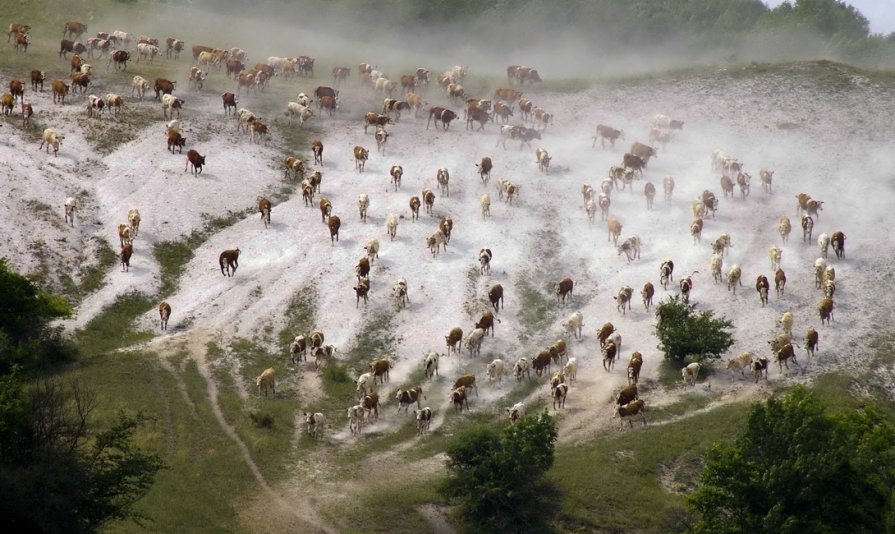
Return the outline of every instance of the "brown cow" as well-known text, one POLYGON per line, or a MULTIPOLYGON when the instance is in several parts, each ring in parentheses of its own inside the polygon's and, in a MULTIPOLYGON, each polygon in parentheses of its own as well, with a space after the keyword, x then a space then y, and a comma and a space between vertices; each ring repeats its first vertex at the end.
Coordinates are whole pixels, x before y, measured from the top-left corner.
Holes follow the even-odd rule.
POLYGON ((540 376, 546 371, 548 374, 550 371, 550 367, 552 359, 549 351, 545 350, 540 352, 532 361, 532 366, 535 370, 537 375, 540 376))
POLYGON ((91 82, 89 75, 84 73, 77 73, 72 75, 72 90, 74 90, 79 87, 80 87, 82 95, 84 92, 85 94, 88 87, 91 82))
POLYGON ((332 214, 332 205, 330 201, 325 197, 321 197, 319 202, 319 206, 321 213, 322 221, 325 225, 327 218, 332 214))
POLYGON ((370 271, 370 261, 368 257, 364 255, 358 262, 355 269, 358 279, 360 279, 368 276, 370 271))
POLYGON ((845 245, 846 237, 844 233, 840 231, 837 231, 832 234, 831 239, 831 244, 835 253, 837 258, 845 258, 845 245))
POLYGON ((479 122, 480 126, 476 131, 483 130, 486 123, 493 118, 491 116, 488 112, 477 107, 471 107, 467 109, 467 118, 466 125, 467 129, 471 129, 474 127, 473 122, 479 122))
POLYGON ((448 336, 445 336, 446 342, 449 349, 449 354, 452 352, 457 352, 459 355, 463 334, 463 330, 459 327, 454 327, 449 332, 448 336))
POLYGON ((491 304, 494 308, 495 312, 499 312, 499 310, 504 301, 503 288, 501 284, 496 284, 491 287, 488 293, 489 300, 491 304))
POLYGON ((63 36, 79 37, 86 32, 88 27, 84 24, 76 21, 66 21, 64 24, 64 31, 63 36))
POLYGON ((156 100, 160 100, 160 94, 172 94, 177 82, 175 81, 171 81, 165 78, 156 78, 154 84, 155 96, 156 100))
POLYGON ((223 106, 225 111, 225 115, 229 115, 232 108, 235 115, 238 102, 238 98, 234 93, 230 92, 226 92, 221 95, 222 97, 223 106))
POLYGON ((339 240, 339 236, 340 220, 338 216, 332 215, 328 218, 327 223, 331 236, 331 244, 334 244, 334 242, 339 240))
POLYGON ((263 196, 259 201, 258 206, 262 221, 266 229, 271 223, 270 219, 272 206, 270 200, 263 196))
POLYGON ((455 408, 458 413, 462 411, 463 404, 465 404, 467 412, 469 410, 467 397, 466 392, 466 388, 462 386, 450 392, 450 398, 455 408))
POLYGON ((40 91, 43 92, 43 85, 45 80, 45 76, 43 71, 38 70, 32 70, 31 75, 32 91, 38 91, 38 84, 40 87, 40 91))
POLYGON ((631 147, 629 153, 633 154, 639 157, 643 160, 643 163, 644 169, 652 157, 657 157, 657 153, 656 149, 650 146, 643 144, 639 142, 634 142, 631 147))
POLYGON ((381 115, 373 112, 365 113, 364 122, 364 132, 367 133, 368 126, 372 125, 376 127, 383 127, 388 124, 392 123, 391 119, 386 115, 381 115))
POLYGON ((416 84, 416 76, 413 74, 406 75, 402 75, 400 78, 401 85, 405 92, 411 91, 415 88, 416 84))
POLYGON ((598 334, 598 339, 600 343, 600 348, 604 347, 611 334, 615 331, 615 326, 610 322, 606 322, 601 328, 598 334))
POLYGON ((389 371, 391 367, 391 362, 387 359, 378 359, 371 362, 369 366, 370 370, 373 375, 373 383, 376 383, 377 376, 381 385, 390 380, 389 379, 389 371))
POLYGON ((33 108, 31 102, 23 102, 22 105, 23 127, 25 127, 29 124, 31 116, 33 115, 33 108))
POLYGON ((199 152, 193 149, 189 149, 187 156, 187 163, 184 172, 186 172, 189 166, 192 165, 192 173, 195 175, 201 174, 203 166, 205 165, 205 156, 199 154, 199 152))
MULTIPOLYGON (((494 336, 494 332, 495 326, 494 324, 495 318, 492 312, 486 311, 482 315, 480 320, 475 324, 475 328, 480 328, 486 331, 486 334, 489 329, 491 330, 491 335, 494 336)), ((499 324, 500 320, 495 319, 499 324)))
POLYGON ((166 302, 162 302, 159 306, 160 319, 161 325, 161 330, 167 330, 167 326, 168 322, 171 312, 171 306, 166 302))
POLYGON ((444 130, 447 130, 451 121, 457 117, 456 113, 451 110, 438 106, 430 108, 429 114, 429 118, 427 122, 427 131, 433 118, 435 119, 435 126, 438 127, 438 122, 441 122, 444 130))
POLYGON ((639 352, 634 352, 628 365, 628 378, 629 384, 637 384, 639 380, 639 376, 643 361, 642 358, 642 354, 639 352))
POLYGON ((416 196, 412 196, 409 201, 409 206, 412 212, 412 221, 419 220, 419 211, 421 204, 420 198, 416 196))
POLYGON ((314 164, 323 166, 323 160, 322 156, 323 152, 323 143, 318 139, 313 141, 311 146, 314 157, 314 164))
POLYGON ((813 328, 809 328, 804 337, 804 342, 806 346, 806 350, 809 356, 814 356, 818 347, 819 336, 817 331, 813 328))
POLYGON ((825 324, 829 325, 833 319, 833 313, 834 305, 832 299, 828 298, 824 298, 821 303, 818 307, 819 314, 821 319, 822 325, 825 324))
POLYGON ((57 97, 60 104, 64 104, 64 99, 68 94, 70 87, 64 81, 60 80, 53 80, 52 84, 53 96, 53 104, 57 103, 57 97))
POLYGON ((622 164, 624 168, 631 169, 637 172, 642 176, 643 170, 646 166, 646 162, 638 156, 630 153, 626 153, 623 157, 623 161, 622 164))
POLYGON ((185 139, 178 131, 173 128, 169 128, 167 131, 167 143, 168 149, 173 155, 175 147, 179 150, 177 152, 182 154, 182 149, 185 144, 185 139))
POLYGON ((122 268, 122 272, 129 272, 130 261, 133 251, 133 247, 131 243, 128 243, 121 247, 120 256, 120 261, 122 268))
POLYGON ((369 283, 369 279, 365 277, 359 279, 357 286, 353 287, 356 293, 356 309, 359 305, 359 302, 362 297, 366 305, 368 303, 369 283))
POLYGON ((565 303, 567 295, 570 301, 571 299, 574 283, 572 279, 567 277, 562 280, 554 285, 555 292, 557 299, 565 303))
POLYGON ((635 400, 639 399, 638 393, 638 389, 636 384, 630 384, 622 389, 619 393, 616 402, 617 406, 623 406, 635 400))
POLYGON ((223 251, 219 256, 219 263, 222 275, 230 277, 229 276, 234 276, 238 266, 238 258, 241 251, 239 248, 229 249, 223 251))
POLYGON ((14 22, 9 24, 8 38, 8 42, 10 42, 11 38, 20 34, 28 34, 31 28, 29 25, 22 23, 18 23, 14 22))
POLYGON ((10 80, 9 86, 10 92, 13 97, 13 102, 14 104, 17 98, 21 103, 24 103, 24 84, 19 80, 10 80))
POLYGON ((241 62, 235 59, 230 59, 225 62, 226 70, 226 75, 229 79, 231 76, 238 77, 245 69, 245 65, 241 62))
POLYGON ((520 99, 523 93, 512 89, 506 88, 497 88, 494 93, 494 100, 502 100, 511 104, 515 102, 520 99))
POLYGON ((330 96, 324 96, 319 98, 318 103, 321 108, 325 109, 330 117, 332 117, 337 107, 337 104, 335 98, 330 96))
POLYGON ((364 171, 365 164, 369 156, 369 150, 360 146, 355 146, 353 150, 354 158, 355 158, 356 168, 359 172, 363 173, 364 171))

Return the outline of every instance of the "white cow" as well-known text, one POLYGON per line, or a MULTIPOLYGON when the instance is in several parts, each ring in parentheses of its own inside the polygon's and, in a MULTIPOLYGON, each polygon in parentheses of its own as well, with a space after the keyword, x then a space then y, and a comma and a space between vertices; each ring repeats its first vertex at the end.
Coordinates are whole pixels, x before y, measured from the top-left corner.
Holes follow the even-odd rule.
POLYGON ((305 418, 308 433, 313 439, 317 439, 318 435, 322 437, 326 419, 323 413, 310 413, 304 412, 303 414, 305 418))
POLYGON ((737 356, 729 359, 727 365, 727 369, 733 371, 739 370, 744 377, 743 369, 750 369, 754 359, 754 354, 750 352, 745 352, 737 356))
POLYGON ((291 123, 296 116, 299 121, 299 126, 302 126, 306 120, 313 116, 313 111, 308 107, 296 102, 289 102, 287 105, 287 114, 291 123))
POLYGON ((562 371, 569 383, 574 382, 577 378, 577 368, 578 370, 577 358, 574 357, 569 359, 563 368, 563 371, 562 371))
POLYGON ((514 424, 524 416, 525 412, 525 403, 520 402, 510 407, 505 408, 505 410, 507 417, 511 424, 514 424))
POLYGON ((580 339, 582 336, 583 320, 583 316, 579 310, 570 315, 568 319, 562 323, 564 329, 572 334, 575 339, 580 339))
POLYGON ((467 350, 469 351, 471 356, 476 356, 480 355, 481 345, 486 333, 484 329, 480 328, 476 328, 467 337, 465 342, 467 350))
POLYGON ((700 365, 698 362, 694 362, 681 369, 682 378, 685 384, 690 383, 695 386, 698 375, 700 369, 700 365))
POLYGON ((355 381, 356 386, 356 390, 358 394, 358 398, 361 399, 368 394, 368 390, 372 392, 372 386, 374 383, 374 377, 372 372, 362 373, 355 381))
POLYGON ((488 364, 486 369, 490 381, 492 381, 496 378, 499 382, 502 381, 502 378, 505 373, 505 365, 503 359, 495 359, 490 363, 488 364))
POLYGON ((133 77, 131 85, 132 85, 132 97, 135 93, 139 94, 140 99, 142 100, 145 93, 150 87, 149 82, 141 76, 137 75, 133 77))
POLYGON ((360 217, 363 222, 366 222, 367 216, 367 212, 370 202, 369 197, 366 193, 362 193, 358 196, 357 203, 360 217))
POLYGON ((392 241, 395 238, 398 224, 398 217, 393 213, 389 213, 386 220, 387 231, 392 241))
POLYGON ((426 378, 433 378, 438 374, 438 370, 439 354, 433 351, 429 351, 425 356, 424 363, 426 378))

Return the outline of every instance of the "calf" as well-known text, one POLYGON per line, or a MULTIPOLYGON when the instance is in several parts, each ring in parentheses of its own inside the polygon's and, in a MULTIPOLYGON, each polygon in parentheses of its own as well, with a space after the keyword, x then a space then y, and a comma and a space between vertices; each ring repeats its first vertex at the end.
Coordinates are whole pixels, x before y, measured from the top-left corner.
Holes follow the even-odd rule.
POLYGON ((759 294, 762 307, 766 306, 768 302, 769 282, 767 278, 763 275, 758 275, 756 282, 756 289, 759 294))
POLYGON ((219 256, 219 265, 223 276, 233 277, 238 267, 238 258, 241 251, 238 247, 234 249, 228 249, 223 251, 219 256))
POLYGON ((424 365, 425 373, 426 378, 431 379, 438 375, 438 370, 439 354, 431 350, 425 357, 424 361, 424 365))
POLYGON ((751 367, 752 371, 756 384, 764 373, 765 380, 767 380, 768 367, 768 363, 769 363, 767 358, 762 357, 752 362, 751 367))
POLYGON ((415 410, 415 415, 417 422, 417 436, 429 431, 432 417, 432 411, 430 407, 426 407, 426 408, 415 410))
POLYGON ((427 130, 434 117, 436 129, 438 126, 438 122, 441 122, 444 130, 448 129, 450 122, 454 120, 457 116, 455 112, 451 110, 438 106, 431 108, 429 112, 429 119, 427 122, 427 130))
POLYGON ((315 159, 314 164, 323 166, 323 161, 322 157, 323 151, 323 144, 319 139, 312 142, 312 150, 315 159))
POLYGON ((51 145, 53 147, 54 157, 58 156, 59 147, 62 143, 62 141, 65 137, 53 129, 48 128, 44 130, 39 150, 46 145, 46 150, 48 154, 51 145))
POLYGON ((43 92, 43 86, 45 79, 45 75, 43 71, 37 70, 32 70, 30 74, 32 87, 32 91, 38 91, 38 86, 40 87, 40 91, 43 92))
POLYGON ((776 357, 781 374, 784 366, 788 369, 788 360, 791 359, 797 366, 798 364, 793 346, 793 344, 785 344, 781 349, 776 352, 776 357))
POLYGON ((809 328, 805 335, 804 340, 806 350, 809 356, 814 356, 818 347, 818 343, 819 337, 818 333, 814 328, 809 328))
POLYGON ((554 288, 557 300, 565 304, 567 296, 571 300, 574 284, 573 280, 567 277, 559 282, 554 284, 554 288))
POLYGON ((525 414, 525 403, 519 402, 510 407, 505 408, 505 412, 508 419, 511 425, 512 425, 519 421, 525 414))
MULTIPOLYGON (((638 414, 640 414, 642 418, 644 426, 646 426, 646 421, 644 413, 646 410, 644 401, 639 399, 617 408, 617 416, 623 420, 627 417, 632 417, 638 414)), ((633 426, 631 419, 628 419, 629 427, 633 426)))
POLYGON ((205 156, 199 154, 199 152, 193 149, 189 149, 187 156, 187 163, 183 172, 187 171, 188 167, 192 166, 192 173, 195 175, 201 174, 203 167, 205 164, 205 156))
POLYGON ((552 360, 552 358, 549 351, 545 350, 538 353, 536 357, 532 361, 532 366, 535 370, 537 376, 541 376, 545 372, 549 373, 552 360))
POLYGON ((845 258, 845 243, 846 237, 844 233, 840 231, 837 231, 832 234, 830 241, 837 258, 845 258))
POLYGON ((833 302, 831 298, 824 298, 818 308, 819 313, 822 325, 825 324, 829 325, 833 319, 833 312, 834 306, 833 302))
POLYGON ((490 288, 488 294, 489 301, 496 312, 499 312, 500 308, 503 303, 504 296, 503 295, 503 288, 501 284, 496 284, 490 288))
POLYGON ((149 88, 149 83, 146 79, 138 75, 133 77, 131 84, 132 86, 132 97, 135 93, 139 94, 140 99, 142 100, 145 93, 149 88))
POLYGON ((614 298, 617 302, 617 310, 622 312, 626 316, 626 309, 631 309, 631 302, 633 294, 633 289, 629 286, 623 286, 618 292, 614 298))
POLYGON ((605 371, 610 372, 617 354, 618 348, 613 341, 608 341, 602 348, 603 362, 603 366, 605 371))

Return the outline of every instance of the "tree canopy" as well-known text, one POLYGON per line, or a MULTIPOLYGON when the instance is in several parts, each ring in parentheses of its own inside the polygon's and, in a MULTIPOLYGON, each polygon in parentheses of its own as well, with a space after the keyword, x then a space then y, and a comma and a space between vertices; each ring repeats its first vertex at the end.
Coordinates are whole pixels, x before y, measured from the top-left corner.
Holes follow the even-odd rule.
POLYGON ((816 396, 800 386, 781 398, 773 398, 751 409, 745 430, 733 446, 716 446, 708 453, 700 487, 689 499, 690 506, 699 516, 694 533, 778 533, 891 532, 895 526, 895 429, 871 408, 831 414, 816 396))
POLYGON ((550 505, 540 506, 546 491, 543 475, 552 466, 557 432, 554 419, 545 412, 537 416, 529 416, 500 431, 484 426, 474 426, 461 431, 447 448, 449 477, 441 489, 442 493, 456 502, 464 518, 478 530, 494 532, 535 532, 544 522, 544 511, 550 505))
POLYGON ((709 358, 718 358, 733 345, 732 324, 727 318, 715 318, 712 311, 696 312, 696 304, 685 303, 679 296, 673 296, 659 304, 657 308, 658 322, 656 326, 656 335, 660 343, 658 347, 663 353, 666 360, 682 363, 688 358, 699 361, 709 358))

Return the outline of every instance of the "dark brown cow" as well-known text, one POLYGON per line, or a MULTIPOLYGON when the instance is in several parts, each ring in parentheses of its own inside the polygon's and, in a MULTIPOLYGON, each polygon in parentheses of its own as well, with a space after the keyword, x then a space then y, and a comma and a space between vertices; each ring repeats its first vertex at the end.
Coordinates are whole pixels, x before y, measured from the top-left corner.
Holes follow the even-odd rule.
POLYGON ((409 206, 412 212, 412 221, 419 220, 419 211, 421 204, 420 198, 416 196, 412 196, 409 201, 409 206))
POLYGON ((604 347, 611 334, 614 333, 615 329, 614 325, 610 322, 606 322, 601 328, 598 334, 598 339, 601 348, 604 347))
POLYGON ((492 338, 494 335, 495 324, 494 326, 495 319, 499 324, 500 320, 495 318, 492 312, 488 311, 483 313, 480 320, 475 324, 475 328, 480 328, 486 331, 486 334, 490 328, 492 338))
POLYGON ((308 56, 303 55, 298 57, 298 72, 299 76, 313 77, 314 73, 313 71, 314 67, 315 59, 308 56))
POLYGON ((182 149, 185 144, 185 139, 178 131, 173 128, 169 128, 167 131, 167 145, 172 154, 174 153, 174 149, 177 148, 178 149, 178 153, 182 153, 182 149))
POLYGON ((369 276, 370 271, 370 262, 368 257, 364 255, 358 262, 355 269, 358 279, 369 276))
POLYGON ((156 78, 154 84, 155 96, 156 100, 160 100, 162 94, 172 94, 175 88, 177 81, 171 81, 165 78, 156 78))
POLYGON ((187 156, 187 163, 184 172, 187 172, 188 167, 192 166, 192 173, 195 175, 201 174, 203 166, 205 165, 205 156, 199 154, 199 152, 193 149, 189 149, 187 156))
POLYGON ((161 325, 161 330, 167 330, 167 326, 171 313, 171 306, 166 302, 162 302, 159 306, 160 319, 161 325))
POLYGON ((131 259, 133 252, 133 245, 129 243, 122 246, 119 257, 122 268, 122 272, 129 272, 130 259, 131 259))
POLYGON ((638 156, 630 153, 626 153, 623 157, 623 167, 631 169, 637 172, 642 176, 643 170, 646 166, 646 162, 638 156))
POLYGON ((522 67, 516 71, 516 78, 522 86, 526 81, 532 84, 536 82, 542 82, 538 72, 536 69, 526 67, 522 67))
POLYGON ((107 65, 107 71, 110 64, 114 63, 116 70, 119 70, 119 68, 126 70, 127 66, 127 62, 130 58, 129 52, 122 50, 116 50, 110 55, 109 62, 107 65))
POLYGON ((235 115, 238 99, 234 93, 230 92, 222 93, 222 98, 223 106, 225 111, 225 115, 229 115, 232 108, 235 115))
POLYGON ((467 412, 469 409, 467 396, 465 387, 461 386, 450 393, 450 398, 457 412, 461 412, 464 405, 465 404, 467 412))
POLYGON ((557 299, 565 303, 567 297, 571 300, 573 289, 574 283, 572 279, 567 277, 561 281, 555 284, 554 288, 557 299))
POLYGON ((24 103, 24 97, 23 99, 24 91, 24 84, 19 80, 11 80, 9 84, 10 93, 12 94, 13 98, 13 103, 15 103, 16 99, 19 99, 21 103, 24 103))
POLYGON ((451 121, 457 117, 456 113, 451 110, 438 106, 430 108, 429 114, 429 118, 427 122, 427 130, 433 118, 435 119, 435 126, 438 127, 438 122, 441 122, 444 130, 447 130, 451 121))
POLYGON ((32 91, 38 91, 38 84, 40 87, 40 91, 42 92, 45 79, 44 71, 36 70, 32 70, 31 75, 32 91))
POLYGON ((336 100, 339 94, 339 91, 327 86, 318 86, 314 92, 315 97, 319 99, 327 96, 332 98, 336 100))
POLYGON ((832 246, 837 258, 845 258, 845 245, 846 237, 844 233, 840 231, 837 231, 832 234, 830 242, 832 246))
POLYGON ((63 37, 69 36, 74 37, 79 37, 86 32, 88 27, 84 24, 76 21, 66 21, 64 24, 64 30, 63 37))
POLYGON ((484 184, 487 184, 488 180, 490 177, 491 171, 493 168, 493 163, 491 158, 486 156, 481 159, 481 162, 476 164, 476 166, 480 174, 480 176, 484 184))
POLYGON ((768 302, 769 282, 766 276, 762 275, 758 275, 756 282, 756 290, 759 294, 762 307, 766 306, 768 302))
POLYGON ((495 311, 495 312, 499 312, 501 306, 504 302, 503 288, 501 284, 496 284, 491 287, 488 294, 489 300, 495 311))
POLYGON ((617 406, 623 406, 639 398, 638 393, 638 389, 636 384, 630 384, 622 389, 619 393, 616 402, 617 406))
POLYGON ((81 94, 85 93, 91 81, 89 75, 82 73, 77 73, 72 75, 72 88, 73 90, 80 86, 81 94))
POLYGON ((79 73, 84 62, 82 58, 79 54, 75 54, 70 61, 70 71, 79 73))
POLYGON ((537 375, 540 376, 546 371, 548 374, 550 371, 550 367, 552 359, 549 351, 545 350, 540 352, 532 361, 532 366, 535 370, 537 375))
POLYGON ((219 256, 219 264, 222 274, 229 277, 234 275, 238 267, 238 258, 241 251, 238 247, 234 249, 228 249, 223 251, 219 256))
POLYGON ((479 122, 480 126, 477 131, 483 130, 486 123, 492 119, 491 115, 485 110, 473 106, 467 109, 467 118, 466 125, 467 129, 471 129, 474 127, 473 122, 479 122))
POLYGON ((358 280, 357 286, 353 287, 356 293, 356 308, 359 306, 359 302, 362 297, 366 305, 368 303, 369 283, 369 279, 365 277, 358 280))
POLYGON ((416 84, 416 76, 412 74, 408 74, 406 75, 402 75, 400 78, 401 85, 405 92, 411 91, 415 88, 416 84))
POLYGON ((463 331, 461 327, 455 327, 450 330, 448 335, 445 338, 447 347, 448 346, 449 350, 448 354, 455 352, 460 353, 460 349, 462 345, 463 331))
POLYGON ((338 216, 333 215, 328 218, 327 223, 331 236, 331 244, 334 244, 334 242, 339 240, 339 236, 340 220, 338 216))

